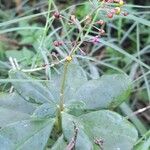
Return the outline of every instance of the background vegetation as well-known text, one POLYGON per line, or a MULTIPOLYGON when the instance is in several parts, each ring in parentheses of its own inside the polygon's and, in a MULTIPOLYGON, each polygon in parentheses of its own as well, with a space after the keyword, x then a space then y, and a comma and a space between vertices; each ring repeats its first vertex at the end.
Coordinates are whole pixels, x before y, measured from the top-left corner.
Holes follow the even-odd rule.
MULTIPOLYGON (((19 65, 19 68, 23 69, 28 72, 31 69, 45 67, 45 65, 59 62, 53 69, 57 72, 59 67, 61 66, 60 60, 63 60, 69 52, 71 47, 68 42, 74 41, 78 36, 78 30, 72 25, 67 23, 71 15, 75 15, 80 22, 91 10, 91 4, 89 1, 73 0, 58 0, 53 3, 50 16, 47 17, 48 2, 44 0, 0 0, 0 89, 1 95, 4 93, 11 93, 13 89, 10 82, 13 82, 8 77, 8 73, 12 66, 12 60, 16 60, 19 65), (60 20, 54 19, 52 22, 52 14, 57 11, 60 12, 65 19, 60 20), (62 41, 68 44, 67 46, 59 47, 55 46, 54 41, 62 41), (51 21, 48 28, 44 29, 47 19, 51 21), (43 42, 41 39, 45 30, 46 30, 43 42), (39 49, 41 42, 44 47, 39 49)), ((89 42, 83 42, 79 50, 75 55, 75 61, 82 66, 88 76, 89 79, 96 79, 105 74, 109 74, 123 72, 129 75, 133 82, 133 89, 129 98, 119 107, 114 110, 126 117, 135 125, 139 132, 140 137, 146 134, 146 141, 150 146, 150 131, 149 133, 150 122, 150 64, 150 4, 149 0, 132 0, 128 0, 123 8, 130 15, 126 16, 121 15, 116 16, 112 19, 107 18, 103 13, 99 13, 101 19, 102 19, 106 22, 104 27, 105 35, 100 38, 100 43, 95 45, 89 42)), ((48 69, 44 70, 40 69, 41 70, 31 72, 31 75, 38 80, 47 80, 51 78, 51 73, 54 70, 48 69)), ((96 36, 98 31, 93 26, 90 30, 90 37, 96 36)))

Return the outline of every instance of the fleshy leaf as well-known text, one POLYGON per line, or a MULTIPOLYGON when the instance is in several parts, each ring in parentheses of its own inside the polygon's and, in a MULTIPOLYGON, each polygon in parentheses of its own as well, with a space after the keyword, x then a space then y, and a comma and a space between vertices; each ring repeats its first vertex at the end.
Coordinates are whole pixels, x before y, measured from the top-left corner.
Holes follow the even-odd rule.
POLYGON ((29 120, 21 121, 11 124, 10 124, 4 128, 3 127, 0 131, 0 146, 2 149, 9 150, 14 150, 18 149, 25 150, 32 150, 30 149, 42 150, 44 149, 46 145, 54 123, 54 120, 52 119, 48 119, 50 120, 40 121, 33 121, 29 120))
POLYGON ((9 94, 4 94, 0 95, 0 107, 7 108, 8 108, 14 111, 17 111, 29 114, 32 114, 34 110, 35 110, 37 105, 29 103, 28 102, 24 100, 24 98, 16 93, 13 93, 9 94))
POLYGON ((38 107, 34 112, 32 116, 33 118, 42 119, 53 117, 55 116, 56 109, 56 105, 52 105, 48 103, 44 103, 44 104, 38 107))
POLYGON ((54 100, 53 96, 48 89, 41 84, 25 74, 25 73, 22 72, 17 70, 11 70, 9 74, 10 78, 13 79, 19 79, 20 81, 24 80, 28 80, 27 81, 21 82, 12 82, 12 84, 17 91, 18 92, 28 101, 32 103, 35 103, 42 104, 47 102, 52 103, 54 100))
POLYGON ((75 95, 73 98, 74 100, 83 102, 86 106, 86 109, 90 110, 97 109, 108 108, 112 108, 116 107, 127 99, 130 93, 131 86, 131 82, 128 76, 121 74, 117 74, 113 75, 107 75, 103 76, 99 79, 95 80, 91 80, 86 83, 79 88, 75 94, 75 95))
POLYGON ((36 108, 33 104, 29 103, 24 100, 23 99, 22 97, 15 93, 11 93, 13 94, 4 94, 0 96, 0 127, 2 127, 6 126, 6 125, 17 121, 22 120, 28 119, 33 112, 36 108))
POLYGON ((102 146, 104 150, 118 150, 116 149, 125 150, 131 150, 133 147, 138 137, 138 135, 137 131, 133 125, 117 113, 106 110, 99 110, 101 111, 97 111, 86 114, 79 117, 80 120, 84 126, 84 130, 86 134, 90 137, 90 139, 94 141, 93 139, 99 139, 103 141, 103 145, 102 146))
POLYGON ((66 112, 72 115, 76 116, 80 116, 80 115, 85 113, 86 111, 85 112, 86 107, 85 103, 78 101, 71 101, 73 102, 67 105, 66 106, 67 110, 66 108, 66 112))
POLYGON ((65 102, 68 102, 71 98, 72 100, 72 98, 74 94, 80 86, 84 84, 85 82, 86 84, 87 78, 86 73, 84 71, 79 65, 75 64, 70 64, 69 63, 67 72, 66 76, 65 89, 65 98, 64 96, 65 102))
POLYGON ((63 135, 59 137, 57 141, 56 141, 54 145, 51 149, 52 150, 66 150, 67 145, 64 139, 63 135))
POLYGON ((80 122, 73 116, 66 113, 62 113, 62 125, 64 137, 67 139, 68 143, 71 141, 74 136, 75 132, 74 134, 74 127, 76 126, 78 129, 77 137, 76 142, 76 146, 75 144, 76 150, 91 150, 93 146, 90 140, 89 141, 89 137, 84 133, 82 124, 80 124, 80 122))

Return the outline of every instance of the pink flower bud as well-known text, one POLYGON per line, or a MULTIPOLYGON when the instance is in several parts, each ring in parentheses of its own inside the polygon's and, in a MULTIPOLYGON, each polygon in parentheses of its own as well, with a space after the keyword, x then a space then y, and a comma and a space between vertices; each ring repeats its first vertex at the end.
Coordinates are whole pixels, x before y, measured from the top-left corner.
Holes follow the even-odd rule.
POLYGON ((106 24, 105 23, 103 20, 99 20, 98 22, 97 20, 97 24, 102 25, 106 24))
POLYGON ((108 13, 107 14, 108 19, 109 18, 113 18, 113 14, 110 12, 108 13))
POLYGON ((54 12, 53 16, 57 19, 59 19, 61 16, 59 12, 54 12))

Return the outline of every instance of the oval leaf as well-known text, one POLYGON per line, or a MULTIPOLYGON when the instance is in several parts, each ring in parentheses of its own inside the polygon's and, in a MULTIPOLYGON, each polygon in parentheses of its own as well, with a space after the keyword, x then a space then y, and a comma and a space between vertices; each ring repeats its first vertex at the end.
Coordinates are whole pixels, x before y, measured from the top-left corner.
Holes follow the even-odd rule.
POLYGON ((22 97, 16 93, 12 93, 10 94, 4 94, 0 96, 0 107, 8 109, 19 112, 30 114, 32 114, 34 110, 35 110, 37 105, 30 103, 29 103, 22 98, 24 97, 22 97))
POLYGON ((44 103, 44 104, 38 107, 34 112, 32 116, 33 118, 42 119, 53 117, 55 116, 56 108, 56 106, 55 105, 51 105, 48 103, 44 103))
POLYGON ((19 79, 21 81, 25 81, 23 82, 12 82, 12 84, 15 88, 17 91, 18 92, 28 101, 34 103, 42 104, 46 102, 50 102, 50 103, 54 101, 54 99, 52 95, 48 89, 41 84, 36 81, 36 83, 32 78, 28 76, 24 73, 20 71, 16 70, 11 70, 9 74, 10 78, 15 79, 19 79))
POLYGON ((57 141, 56 141, 54 145, 51 149, 52 150, 66 150, 67 145, 65 141, 63 136, 60 136, 57 141))
POLYGON ((8 124, 21 120, 29 119, 30 116, 36 108, 33 104, 29 103, 24 100, 23 99, 22 97, 15 93, 11 93, 13 94, 4 94, 1 96, 0 97, 0 126, 1 128, 7 125, 8 124))
POLYGON ((54 123, 54 121, 52 118, 51 120, 39 121, 33 121, 27 120, 18 122, 11 124, 6 127, 1 129, 0 132, 0 146, 2 149, 9 150, 14 150, 18 149, 25 150, 32 150, 30 149, 42 150, 44 149, 46 145, 50 134, 54 123))
POLYGON ((77 101, 81 101, 86 104, 86 109, 90 109, 88 110, 94 109, 109 108, 113 108, 117 106, 127 99, 130 93, 131 86, 131 82, 129 78, 125 75, 119 74, 115 74, 117 75, 106 75, 101 77, 100 79, 94 80, 89 81, 80 87, 73 98, 73 99, 77 101))
POLYGON ((86 84, 87 78, 85 71, 78 65, 76 64, 70 64, 69 63, 68 68, 66 76, 65 87, 65 91, 64 96, 65 102, 68 102, 71 98, 72 100, 72 98, 74 94, 80 86, 84 84, 85 82, 86 84))
POLYGON ((131 150, 133 147, 138 137, 138 135, 137 131, 131 123, 130 123, 125 119, 118 114, 117 113, 106 110, 102 110, 100 111, 93 112, 80 116, 79 118, 82 123, 84 126, 84 130, 93 142, 94 144, 94 139, 102 140, 103 141, 103 145, 102 146, 104 150, 127 150, 131 150))
POLYGON ((64 137, 67 139, 68 143, 68 145, 70 144, 71 146, 71 142, 75 142, 76 144, 75 143, 76 150, 90 150, 94 147, 93 146, 87 135, 85 134, 82 128, 83 128, 83 127, 77 119, 73 116, 66 113, 62 113, 62 125, 64 137), (73 141, 75 134, 75 128, 79 129, 78 130, 77 133, 76 137, 77 135, 76 141, 73 141))

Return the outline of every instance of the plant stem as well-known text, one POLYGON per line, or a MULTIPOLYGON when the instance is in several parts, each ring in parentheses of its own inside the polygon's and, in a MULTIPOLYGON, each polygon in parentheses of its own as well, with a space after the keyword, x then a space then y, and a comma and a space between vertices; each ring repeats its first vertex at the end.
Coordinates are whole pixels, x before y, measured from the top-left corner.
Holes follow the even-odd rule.
POLYGON ((55 125, 56 125, 57 133, 61 133, 62 131, 62 121, 61 110, 59 106, 58 105, 57 113, 56 117, 57 115, 55 125))
POLYGON ((64 107, 64 94, 65 84, 67 72, 67 70, 69 62, 66 62, 64 66, 64 71, 61 85, 60 94, 60 98, 59 105, 57 111, 56 124, 57 132, 60 133, 61 133, 62 129, 62 117, 61 112, 63 111, 64 107))
POLYGON ((65 84, 67 72, 68 67, 69 63, 70 62, 66 62, 64 66, 64 71, 61 85, 60 94, 60 100, 59 107, 60 105, 60 110, 63 111, 64 107, 64 94, 65 84))

